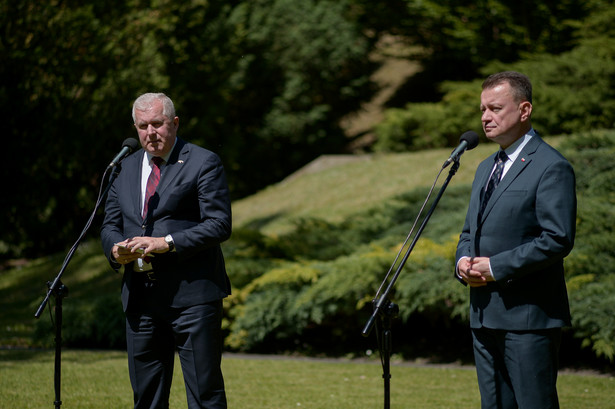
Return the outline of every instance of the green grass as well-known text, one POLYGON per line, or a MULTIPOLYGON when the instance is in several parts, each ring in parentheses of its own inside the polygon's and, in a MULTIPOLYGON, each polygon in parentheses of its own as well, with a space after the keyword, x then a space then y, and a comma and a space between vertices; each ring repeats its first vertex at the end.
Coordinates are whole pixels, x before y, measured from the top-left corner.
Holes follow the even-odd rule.
MULTIPOLYGON (((236 409, 278 409, 287 408, 336 409, 383 408, 383 391, 382 368, 377 362, 338 360, 321 360, 225 355, 223 364, 229 407, 236 409)), ((85 409, 131 408, 132 393, 128 376, 125 352, 115 351, 85 351, 67 350, 62 353, 62 383, 61 396, 63 407, 85 409)), ((391 370, 391 407, 400 409, 413 407, 424 409, 458 408, 479 408, 479 397, 474 369, 469 367, 429 366, 394 364, 391 370)), ((54 370, 54 351, 40 351, 0 350, 0 409, 20 409, 52 407, 55 397, 53 380, 54 370)), ((559 379, 559 393, 562 408, 576 409, 615 408, 612 392, 615 387, 615 378, 569 373, 562 373, 559 379)), ((178 360, 176 360, 176 374, 172 389, 171 408, 186 408, 185 391, 178 360)))
MULTIPOLYGON (((326 166, 313 172, 308 171, 271 186, 256 194, 247 198, 233 203, 233 224, 238 227, 254 223, 264 234, 281 234, 291 229, 293 220, 302 217, 316 217, 333 222, 342 221, 350 215, 374 206, 398 195, 412 190, 418 187, 429 187, 433 182, 444 161, 450 153, 450 149, 438 149, 429 151, 394 154, 378 154, 367 156, 335 166, 326 166)), ((497 149, 496 144, 487 144, 464 155, 459 170, 453 179, 454 184, 467 184, 471 183, 477 164, 489 154, 497 149)), ((447 168, 440 178, 440 185, 449 173, 447 168)))
MULTIPOLYGON (((430 187, 443 163, 451 153, 451 148, 391 154, 378 154, 348 157, 337 157, 337 162, 331 157, 324 157, 288 178, 244 199, 233 202, 233 223, 235 227, 250 225, 257 226, 264 234, 283 234, 293 228, 293 220, 302 217, 316 217, 332 222, 339 222, 358 212, 372 207, 417 188, 430 187)), ((480 144, 474 149, 463 154, 460 160, 460 166, 449 186, 471 185, 478 164, 498 149, 498 145, 482 138, 480 144)), ((438 190, 448 175, 450 166, 440 175, 438 190)), ((544 139, 550 144, 557 147, 560 139, 556 137, 544 139)))

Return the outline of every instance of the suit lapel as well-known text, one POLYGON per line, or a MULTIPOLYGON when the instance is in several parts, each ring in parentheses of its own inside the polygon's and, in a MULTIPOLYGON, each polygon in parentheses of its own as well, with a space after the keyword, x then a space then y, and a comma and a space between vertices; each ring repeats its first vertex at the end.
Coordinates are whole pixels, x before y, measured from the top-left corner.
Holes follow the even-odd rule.
POLYGON ((129 184, 129 186, 139 186, 139 189, 131 189, 128 194, 131 198, 136 217, 141 218, 142 217, 141 182, 143 167, 143 157, 146 153, 142 150, 140 150, 135 153, 130 162, 126 161, 124 163, 126 167, 124 171, 128 172, 130 178, 134 178, 137 180, 129 184))
POLYGON ((482 203, 483 197, 485 193, 485 189, 490 176, 494 166, 495 159, 497 152, 492 155, 484 162, 488 164, 485 168, 478 186, 480 187, 479 194, 479 203, 482 203))
POLYGON ((167 163, 163 167, 161 174, 161 179, 157 189, 158 194, 162 197, 166 189, 170 186, 177 175, 182 169, 188 159, 189 153, 189 146, 182 140, 178 138, 177 143, 167 163))
MULTIPOLYGON (((504 176, 497 187, 494 191, 483 213, 482 218, 478 223, 482 223, 502 195, 532 161, 533 156, 542 140, 538 135, 534 135, 524 148, 521 151, 512 166, 504 176)), ((484 180, 483 188, 480 195, 481 199, 484 193, 483 190, 492 168, 490 168, 484 180)))

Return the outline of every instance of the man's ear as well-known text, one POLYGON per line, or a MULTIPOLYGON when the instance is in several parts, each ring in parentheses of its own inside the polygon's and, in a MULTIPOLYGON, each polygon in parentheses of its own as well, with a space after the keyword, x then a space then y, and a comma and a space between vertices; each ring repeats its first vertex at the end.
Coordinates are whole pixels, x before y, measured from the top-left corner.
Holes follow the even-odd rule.
POLYGON ((532 109, 532 104, 528 101, 524 101, 520 103, 519 108, 521 115, 521 120, 524 121, 529 121, 531 117, 532 109))

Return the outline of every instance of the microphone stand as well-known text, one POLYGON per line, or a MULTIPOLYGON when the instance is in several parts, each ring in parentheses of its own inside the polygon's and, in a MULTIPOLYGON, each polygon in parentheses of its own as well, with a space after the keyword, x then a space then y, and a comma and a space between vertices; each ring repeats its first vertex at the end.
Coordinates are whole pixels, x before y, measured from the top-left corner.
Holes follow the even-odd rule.
MULTIPOLYGON (((393 318, 397 317, 399 311, 399 307, 390 301, 389 296, 405 264, 440 200, 450 181, 457 171, 459 167, 459 159, 460 153, 454 159, 453 165, 449 171, 449 174, 422 223, 412 242, 406 252, 384 292, 373 300, 373 312, 362 331, 362 336, 368 337, 377 320, 381 324, 376 326, 376 335, 379 342, 383 370, 384 388, 384 409, 390 409, 390 359, 392 347, 392 338, 391 323, 393 318)), ((380 287, 380 290, 385 285, 389 275, 388 273, 380 287)), ((446 162, 441 171, 448 165, 446 162)))
MULTIPOLYGON (((60 408, 62 404, 61 397, 61 354, 62 332, 62 321, 63 317, 62 312, 63 298, 68 297, 68 288, 61 282, 61 278, 68 265, 80 243, 88 230, 103 199, 108 192, 114 180, 119 174, 121 170, 121 165, 117 164, 109 177, 109 181, 106 187, 99 196, 89 220, 77 240, 69 251, 58 274, 53 281, 47 281, 48 292, 37 310, 35 314, 35 318, 39 319, 52 294, 55 299, 55 341, 54 383, 55 397, 54 406, 56 409, 60 408)), ((109 166, 103 175, 103 179, 109 169, 109 166)))

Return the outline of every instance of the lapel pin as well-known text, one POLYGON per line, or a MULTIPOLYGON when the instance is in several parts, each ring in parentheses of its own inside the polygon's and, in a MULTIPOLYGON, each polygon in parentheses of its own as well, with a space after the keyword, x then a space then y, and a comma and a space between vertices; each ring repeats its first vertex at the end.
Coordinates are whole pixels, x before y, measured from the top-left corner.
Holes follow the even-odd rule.
POLYGON ((182 164, 185 162, 182 160, 178 160, 178 163, 182 164))
POLYGON ((521 158, 521 161, 524 162, 525 162, 525 158, 521 158))

